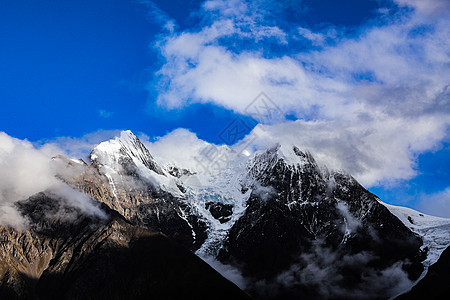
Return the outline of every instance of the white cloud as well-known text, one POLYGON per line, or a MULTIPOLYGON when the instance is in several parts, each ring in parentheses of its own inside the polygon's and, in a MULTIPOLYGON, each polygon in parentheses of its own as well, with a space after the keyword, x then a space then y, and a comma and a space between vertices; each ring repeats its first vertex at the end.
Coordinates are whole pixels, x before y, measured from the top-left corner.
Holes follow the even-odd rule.
POLYGON ((52 151, 45 148, 39 151, 34 148, 30 142, 16 139, 9 136, 3 132, 0 132, 0 174, 1 194, 3 201, 14 200, 21 200, 35 193, 42 191, 42 187, 47 187, 55 183, 54 173, 50 166, 52 151))
POLYGON ((108 118, 112 117, 114 113, 115 112, 112 112, 104 110, 99 110, 98 112, 100 117, 103 118, 107 119, 108 118))
POLYGON ((430 16, 442 14, 449 13, 450 9, 450 2, 446 0, 393 0, 402 6, 411 7, 415 9, 419 14, 424 14, 430 16))
POLYGON ((149 141, 148 137, 144 135, 140 135, 140 139, 149 150, 153 157, 161 166, 174 165, 180 168, 183 168, 191 170, 195 170, 198 168, 198 164, 195 159, 204 148, 210 144, 200 139, 196 136, 197 135, 186 129, 179 128, 162 137, 158 137, 155 141, 149 141))
POLYGON ((423 213, 429 214, 435 216, 446 217, 450 217, 450 187, 447 187, 445 190, 432 194, 422 196, 421 202, 419 204, 419 210, 425 212, 423 213))
POLYGON ((299 286, 312 290, 324 299, 365 299, 371 296, 376 295, 382 298, 388 298, 398 294, 410 288, 413 283, 408 278, 407 273, 403 270, 402 266, 404 262, 398 262, 382 270, 377 270, 372 264, 375 258, 374 254, 366 251, 351 255, 342 255, 335 251, 325 246, 323 241, 319 240, 314 240, 312 251, 309 253, 305 252, 300 255, 299 263, 291 265, 289 269, 279 274, 274 280, 269 281, 262 281, 255 283, 251 282, 247 284, 258 290, 261 294, 268 293, 272 293, 281 287, 285 290, 288 289, 294 289, 299 286), (345 278, 342 271, 349 267, 354 272, 360 272, 362 275, 359 282, 353 282, 349 285, 345 284, 345 278))
POLYGON ((450 20, 447 15, 429 13, 438 7, 447 6, 443 1, 435 0, 426 5, 413 0, 398 0, 400 4, 416 7, 414 12, 379 15, 384 21, 370 23, 355 36, 344 38, 342 34, 327 35, 299 27, 297 34, 325 46, 314 51, 272 56, 249 47, 242 51, 235 51, 234 43, 244 42, 261 50, 261 41, 284 45, 290 42, 290 35, 272 23, 266 21, 263 13, 251 1, 206 1, 201 11, 204 27, 166 36, 157 43, 165 63, 158 73, 160 81, 158 103, 168 108, 175 108, 196 103, 213 103, 243 114, 250 102, 263 90, 286 114, 294 113, 301 121, 268 126, 256 143, 261 144, 278 141, 288 141, 302 148, 306 148, 336 167, 345 169, 367 186, 400 179, 409 179, 416 175, 416 156, 437 146, 445 138, 450 118, 449 74, 450 20), (324 43, 325 38, 335 37, 332 44, 324 43))
POLYGON ((369 120, 359 123, 355 123, 348 121, 306 121, 300 120, 271 125, 257 126, 247 140, 257 136, 251 144, 255 148, 259 150, 265 149, 276 143, 280 143, 288 145, 295 145, 314 154, 319 162, 333 169, 341 169, 347 171, 365 186, 369 186, 391 182, 402 179, 410 179, 416 175, 416 161, 414 153, 424 151, 424 147, 437 143, 445 137, 446 127, 437 119, 431 116, 424 116, 412 122, 399 118, 386 118, 378 120, 369 120))
POLYGON ((323 45, 325 41, 326 37, 324 34, 320 33, 315 33, 313 32, 309 29, 301 27, 299 27, 298 30, 299 35, 309 40, 310 40, 313 45, 323 45))
POLYGON ((163 29, 169 33, 173 33, 176 29, 176 25, 175 21, 171 18, 154 3, 152 1, 146 0, 140 0, 139 2, 147 7, 149 12, 148 15, 149 19, 153 22, 161 26, 162 26, 163 29))
POLYGON ((82 196, 54 177, 57 173, 56 165, 52 163, 52 157, 62 152, 53 144, 44 145, 37 150, 29 141, 16 139, 9 136, 5 132, 0 132, 0 225, 10 226, 20 229, 26 228, 27 222, 16 209, 14 205, 17 201, 24 200, 33 195, 39 192, 48 191, 61 197, 65 200, 67 205, 78 208, 83 212, 100 216, 104 215, 92 201, 82 196))

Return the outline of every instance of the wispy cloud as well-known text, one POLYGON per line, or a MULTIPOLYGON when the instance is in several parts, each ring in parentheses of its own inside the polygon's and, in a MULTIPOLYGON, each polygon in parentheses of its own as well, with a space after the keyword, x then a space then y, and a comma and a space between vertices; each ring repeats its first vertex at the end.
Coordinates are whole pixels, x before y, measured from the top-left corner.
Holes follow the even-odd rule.
POLYGON ((433 16, 446 14, 450 12, 450 5, 449 1, 445 0, 429 0, 425 1, 421 0, 393 0, 402 6, 410 7, 414 8, 416 12, 420 15, 424 15, 428 17, 433 16))
POLYGON ((163 11, 153 2, 148 0, 140 0, 139 2, 147 7, 149 12, 148 15, 149 19, 153 22, 159 25, 167 32, 171 34, 173 34, 177 27, 175 21, 171 18, 163 11))
POLYGON ((104 110, 98 110, 98 113, 100 117, 105 119, 109 118, 113 116, 114 112, 112 112, 104 110))
POLYGON ((51 140, 45 140, 40 142, 41 145, 51 146, 60 150, 59 154, 66 154, 71 157, 80 158, 89 161, 89 156, 93 148, 97 145, 102 142, 110 139, 116 136, 120 133, 120 130, 99 130, 94 132, 86 134, 80 137, 72 137, 64 136, 51 140))

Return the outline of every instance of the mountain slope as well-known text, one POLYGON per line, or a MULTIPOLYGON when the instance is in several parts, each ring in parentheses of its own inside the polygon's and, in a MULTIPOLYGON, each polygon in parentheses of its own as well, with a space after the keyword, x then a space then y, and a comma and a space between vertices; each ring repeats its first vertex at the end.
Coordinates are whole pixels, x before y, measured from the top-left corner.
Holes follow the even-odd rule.
POLYGON ((156 163, 148 150, 130 130, 120 132, 120 136, 113 139, 107 142, 103 142, 94 148, 91 155, 92 160, 98 163, 109 167, 116 171, 120 171, 122 170, 132 172, 136 170, 130 170, 126 169, 133 166, 138 167, 142 166, 160 175, 164 175, 161 169, 156 163))
POLYGON ((100 205, 108 217, 82 215, 57 201, 46 192, 19 204, 22 212, 34 225, 23 234, 7 228, 1 229, 9 244, 0 255, 0 277, 4 293, 18 293, 23 298, 36 292, 46 298, 84 298, 90 295, 132 295, 136 299, 147 293, 173 298, 171 286, 189 293, 190 286, 199 291, 202 281, 209 296, 227 295, 246 296, 203 264, 192 251, 257 299, 385 299, 407 291, 450 242, 447 219, 440 219, 384 204, 344 171, 329 170, 317 163, 312 155, 292 145, 277 145, 249 156, 237 153, 223 145, 212 149, 220 152, 223 161, 217 162, 216 169, 184 169, 173 164, 161 165, 131 131, 124 131, 117 138, 101 143, 92 150, 90 162, 58 156, 53 161, 59 171, 58 178, 77 190, 87 194, 100 205), (90 282, 96 282, 105 288, 97 289, 90 282), (216 284, 219 295, 213 295, 216 284), (97 272, 106 267, 104 274, 97 272))
POLYGON ((164 233, 188 249, 195 250, 199 248, 206 238, 206 224, 199 216, 191 212, 191 208, 186 202, 183 194, 177 185, 176 178, 164 171, 154 160, 143 144, 130 132, 122 132, 120 137, 101 143, 93 149, 91 156, 92 164, 80 163, 75 163, 71 160, 63 157, 58 157, 57 161, 60 166, 60 177, 71 186, 86 193, 99 202, 105 203, 109 208, 114 209, 135 225, 147 228, 164 233))
POLYGON ((0 248, 0 254, 3 272, 0 296, 9 299, 74 299, 145 299, 152 296, 161 299, 171 299, 201 295, 201 298, 244 299, 250 298, 189 251, 171 241, 162 234, 133 226, 115 211, 109 210, 104 204, 102 208, 106 213, 105 219, 83 215, 79 210, 66 207, 61 200, 45 193, 40 193, 18 204, 19 209, 30 221, 30 230, 22 233, 6 228, 1 228, 4 243, 13 244, 13 248, 0 248))
POLYGON ((163 173, 156 175, 132 159, 118 167, 102 164, 93 151, 93 166, 109 179, 110 190, 122 190, 125 199, 138 199, 127 203, 130 209, 121 207, 124 216, 135 224, 173 234, 174 230, 181 236, 189 236, 188 230, 181 231, 172 226, 158 228, 158 222, 144 222, 149 217, 160 219, 180 208, 178 215, 188 224, 195 240, 195 247, 189 248, 208 261, 215 260, 232 267, 243 275, 249 291, 257 297, 268 298, 305 296, 312 298, 333 298, 342 296, 359 298, 364 287, 369 287, 375 298, 394 295, 406 289, 419 277, 423 270, 422 262, 426 257, 422 239, 408 228, 370 193, 345 172, 329 171, 316 163, 312 155, 292 146, 279 145, 249 158, 237 157, 218 173, 198 174, 196 170, 187 170, 175 177, 165 170, 180 170, 175 166, 159 166, 163 173), (306 268, 312 265, 321 273, 330 265, 329 275, 307 281, 302 277, 311 276, 306 268), (129 186, 136 187, 136 181, 150 184, 152 192, 139 192, 140 197, 134 198, 129 186), (371 282, 380 281, 388 273, 397 274, 388 281, 375 285, 371 282), (142 209, 143 199, 156 199, 142 209), (160 207, 161 203, 168 203, 173 205, 160 207), (330 281, 327 286, 323 287, 323 281, 330 281), (116 174, 104 170, 115 169, 116 174), (281 278, 290 277, 289 282, 281 278))
POLYGON ((439 258, 437 262, 430 266, 426 275, 423 279, 419 282, 407 293, 396 298, 394 298, 399 300, 434 299, 448 299, 450 292, 449 277, 450 279, 450 248, 447 248, 442 254, 439 258))
POLYGON ((424 214, 409 208, 391 205, 384 203, 379 200, 379 202, 388 208, 390 212, 402 221, 408 228, 422 237, 424 242, 423 248, 427 248, 427 258, 424 262, 425 268, 435 263, 439 258, 441 254, 450 244, 450 218, 444 218, 436 217, 424 214))
MULTIPOLYGON (((295 298, 301 295, 314 298, 334 298, 338 297, 359 298, 361 290, 371 288, 367 278, 372 277, 372 281, 388 269, 395 267, 406 278, 393 278, 392 281, 407 279, 413 280, 419 277, 423 269, 421 262, 426 256, 421 250, 422 240, 378 202, 376 197, 366 190, 347 174, 340 172, 329 172, 319 167, 311 155, 293 148, 289 161, 279 147, 275 147, 255 157, 249 165, 248 176, 242 188, 252 190, 244 215, 230 229, 226 245, 220 252, 219 259, 223 262, 232 264, 241 269, 245 277, 255 278, 255 285, 249 290, 259 297, 277 298, 281 295, 285 298, 295 298), (313 263, 317 265, 317 271, 329 272, 321 278, 314 278, 308 281, 302 277, 311 275, 301 273, 313 263), (270 282, 268 289, 278 289, 277 294, 271 295, 261 290, 260 281, 270 282), (287 276, 292 283, 288 284, 282 278, 287 276), (328 281, 329 287, 322 287, 323 281, 328 281)), ((388 297, 395 289, 390 286, 381 284, 371 290, 375 297, 388 297)))

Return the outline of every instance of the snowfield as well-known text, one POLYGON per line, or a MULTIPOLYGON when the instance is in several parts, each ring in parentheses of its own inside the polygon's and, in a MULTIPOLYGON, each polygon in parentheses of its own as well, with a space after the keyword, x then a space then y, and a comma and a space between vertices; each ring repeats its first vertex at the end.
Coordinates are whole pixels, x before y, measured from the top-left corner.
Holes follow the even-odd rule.
POLYGON ((444 218, 427 215, 409 208, 386 204, 380 200, 378 201, 387 208, 409 228, 414 232, 420 235, 423 239, 424 243, 423 247, 428 247, 429 251, 428 252, 427 258, 424 262, 425 269, 435 262, 439 259, 441 254, 450 244, 450 218, 444 218))

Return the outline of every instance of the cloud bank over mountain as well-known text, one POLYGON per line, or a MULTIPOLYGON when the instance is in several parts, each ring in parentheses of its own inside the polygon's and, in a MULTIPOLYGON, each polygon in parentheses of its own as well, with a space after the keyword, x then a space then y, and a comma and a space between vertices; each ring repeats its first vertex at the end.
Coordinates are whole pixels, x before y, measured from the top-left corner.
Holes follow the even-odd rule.
POLYGON ((104 216, 104 214, 90 198, 83 194, 74 190, 61 181, 56 176, 61 169, 66 167, 62 164, 53 163, 52 158, 56 155, 64 152, 53 143, 44 144, 41 148, 36 148, 29 142, 25 140, 21 140, 11 137, 4 132, 0 132, 0 225, 13 227, 22 230, 26 228, 28 222, 22 216, 16 208, 14 204, 19 201, 24 200, 37 193, 45 191, 51 194, 57 199, 64 201, 64 205, 78 209, 82 212, 91 215, 104 216))
POLYGON ((287 27, 280 17, 283 7, 270 14, 266 8, 278 5, 271 1, 205 1, 197 13, 201 25, 179 31, 171 31, 161 36, 155 45, 160 52, 163 64, 157 75, 159 95, 157 101, 163 107, 174 109, 197 103, 211 103, 244 114, 251 101, 261 92, 265 92, 285 115, 294 115, 297 121, 265 125, 264 138, 258 139, 256 143, 288 140, 309 150, 353 174, 366 186, 371 186, 411 178, 417 175, 415 162, 418 154, 435 149, 448 135, 450 112, 449 77, 442 75, 449 73, 449 31, 448 4, 444 1, 397 1, 395 7, 379 9, 376 16, 355 30, 330 25, 318 30, 303 27, 292 22, 287 27))

